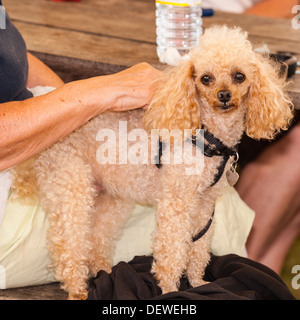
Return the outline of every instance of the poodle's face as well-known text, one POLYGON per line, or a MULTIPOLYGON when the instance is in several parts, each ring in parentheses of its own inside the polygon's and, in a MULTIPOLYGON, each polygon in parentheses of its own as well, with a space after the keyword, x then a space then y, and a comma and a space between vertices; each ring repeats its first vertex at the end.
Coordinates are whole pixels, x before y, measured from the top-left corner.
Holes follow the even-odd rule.
POLYGON ((193 66, 195 83, 200 99, 208 104, 216 113, 233 113, 244 104, 249 96, 251 86, 255 80, 255 75, 256 71, 255 66, 256 56, 249 41, 247 39, 246 34, 237 29, 222 28, 210 29, 207 30, 201 41, 201 46, 193 51, 191 59, 193 66))
POLYGON ((196 61, 194 65, 194 74, 195 84, 198 94, 202 101, 205 101, 215 112, 224 113, 231 113, 237 110, 246 100, 250 89, 251 83, 254 78, 253 73, 249 67, 235 63, 234 58, 233 61, 228 62, 225 64, 220 61, 215 60, 208 63, 202 61, 204 60, 196 61))
POLYGON ((282 129, 286 129, 293 116, 292 109, 292 104, 289 98, 285 93, 285 80, 279 77, 277 71, 268 59, 254 52, 246 33, 237 28, 229 28, 224 26, 207 29, 201 39, 200 46, 193 49, 189 60, 184 62, 180 65, 165 72, 162 78, 161 83, 144 117, 144 126, 149 129, 156 128, 160 129, 165 128, 171 130, 175 128, 184 129, 195 129, 200 127, 204 120, 203 115, 206 111, 205 120, 218 116, 223 117, 224 122, 231 115, 236 117, 242 124, 248 136, 257 139, 272 139, 276 133, 282 129))

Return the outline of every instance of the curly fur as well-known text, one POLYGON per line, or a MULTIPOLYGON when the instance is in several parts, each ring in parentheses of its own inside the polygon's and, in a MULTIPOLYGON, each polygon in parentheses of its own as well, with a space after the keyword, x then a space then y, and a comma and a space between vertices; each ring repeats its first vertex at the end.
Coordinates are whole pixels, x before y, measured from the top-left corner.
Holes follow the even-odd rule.
MULTIPOLYGON (((37 190, 42 203, 49 214, 49 247, 58 279, 64 283, 64 288, 69 291, 69 298, 82 299, 87 298, 86 283, 90 272, 95 275, 101 269, 109 272, 111 268, 114 240, 119 236, 135 202, 157 205, 157 229, 154 235, 153 252, 155 262, 152 269, 163 293, 177 289, 181 275, 185 272, 192 286, 204 284, 202 278, 209 259, 209 246, 212 228, 199 240, 193 243, 192 239, 206 224, 211 215, 217 197, 227 182, 224 174, 215 186, 210 187, 221 160, 217 157, 204 157, 204 170, 199 175, 185 175, 185 169, 192 164, 176 164, 165 165, 159 170, 152 164, 99 164, 96 159, 97 148, 104 143, 96 139, 98 129, 105 128, 118 132, 119 120, 128 122, 128 131, 142 126, 146 129, 197 129, 202 124, 229 147, 236 145, 245 131, 250 137, 272 139, 277 132, 288 127, 293 115, 291 102, 284 92, 285 83, 268 60, 253 52, 246 33, 237 28, 230 29, 224 26, 207 29, 202 38, 201 45, 192 51, 190 60, 183 62, 180 66, 166 70, 160 80, 159 87, 147 111, 140 110, 118 113, 105 113, 97 117, 26 164, 15 168, 15 187, 24 198, 37 190), (230 108, 222 108, 216 94, 221 90, 230 90, 232 95, 230 108), (247 76, 244 82, 237 84, 233 77, 237 71, 247 76), (210 75, 213 80, 208 86, 200 81, 204 75, 210 75)), ((133 142, 128 142, 129 149, 133 142)))

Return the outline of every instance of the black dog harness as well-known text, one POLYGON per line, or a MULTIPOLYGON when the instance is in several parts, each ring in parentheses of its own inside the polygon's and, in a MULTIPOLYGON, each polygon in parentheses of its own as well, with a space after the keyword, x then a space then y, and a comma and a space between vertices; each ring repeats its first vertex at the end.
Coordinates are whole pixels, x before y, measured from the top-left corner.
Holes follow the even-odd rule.
MULTIPOLYGON (((224 144, 221 140, 216 137, 206 129, 204 129, 204 125, 200 128, 204 130, 198 130, 197 134, 192 136, 185 141, 191 143, 202 152, 202 154, 208 157, 218 156, 223 158, 220 164, 217 169, 217 173, 215 175, 214 180, 210 187, 214 186, 218 182, 222 176, 224 172, 227 162, 232 155, 237 162, 237 146, 230 148, 224 144), (199 139, 203 140, 205 144, 196 144, 199 139)), ((211 217, 205 227, 196 235, 192 238, 192 242, 196 241, 203 237, 210 227, 212 223, 214 215, 214 210, 211 217)), ((163 142, 159 141, 159 145, 158 154, 156 157, 156 165, 159 169, 163 166, 161 159, 165 146, 163 142)))
POLYGON ((191 143, 203 153, 207 157, 211 157, 216 156, 223 157, 221 162, 217 169, 217 173, 215 175, 214 180, 210 187, 214 186, 220 179, 224 172, 228 159, 232 156, 236 158, 237 156, 237 150, 236 146, 232 148, 227 147, 223 142, 207 130, 204 128, 203 124, 201 128, 205 131, 202 130, 197 132, 196 136, 192 135, 191 139, 186 140, 191 143), (202 133, 203 131, 204 145, 198 146, 197 141, 202 133), (207 141, 207 143, 204 142, 207 141))

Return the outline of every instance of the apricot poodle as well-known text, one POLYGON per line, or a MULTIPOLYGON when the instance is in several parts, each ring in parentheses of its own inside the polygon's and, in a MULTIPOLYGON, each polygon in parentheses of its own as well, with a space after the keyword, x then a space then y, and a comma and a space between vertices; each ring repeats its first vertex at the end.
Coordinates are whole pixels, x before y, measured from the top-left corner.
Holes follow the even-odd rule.
POLYGON ((206 30, 201 39, 201 45, 192 50, 190 59, 177 67, 167 69, 160 80, 159 87, 147 111, 139 110, 117 113, 107 112, 93 119, 73 133, 34 158, 16 167, 14 187, 22 198, 38 195, 49 216, 49 246, 57 279, 63 283, 71 299, 85 299, 87 295, 87 281, 90 274, 96 275, 99 270, 111 271, 115 239, 119 237, 135 203, 157 205, 157 226, 153 241, 154 262, 152 269, 163 293, 177 290, 181 275, 186 274, 192 287, 202 285, 204 272, 210 258, 210 240, 213 228, 213 214, 215 201, 231 178, 224 173, 231 172, 235 175, 232 165, 236 160, 236 148, 244 132, 254 139, 271 139, 282 129, 286 130, 293 115, 292 104, 285 92, 285 80, 278 75, 278 68, 266 57, 254 52, 245 32, 239 29, 217 26, 206 30), (191 145, 190 161, 177 161, 175 156, 178 145, 187 149, 191 145), (191 161, 200 149, 201 170, 187 171, 196 167, 198 161, 191 161), (160 131, 170 132, 176 128, 174 138, 168 140, 160 131), (129 132, 127 141, 120 133, 120 126, 129 132), (133 136, 139 136, 139 141, 134 141, 133 136), (152 134, 153 130, 159 133, 158 137, 152 134), (121 152, 129 158, 120 157, 121 152), (148 148, 143 148, 146 139, 148 148), (190 132, 189 136, 181 132, 190 132))

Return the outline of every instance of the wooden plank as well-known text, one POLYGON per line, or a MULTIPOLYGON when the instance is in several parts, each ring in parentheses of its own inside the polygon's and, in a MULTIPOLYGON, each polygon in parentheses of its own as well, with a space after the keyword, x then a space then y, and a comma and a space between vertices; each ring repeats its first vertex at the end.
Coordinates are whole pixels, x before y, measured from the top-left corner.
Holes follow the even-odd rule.
POLYGON ((293 52, 296 56, 299 61, 300 59, 300 41, 297 42, 289 40, 281 41, 283 40, 269 37, 260 36, 249 34, 249 39, 251 42, 254 48, 262 47, 265 43, 268 46, 272 53, 273 52, 280 51, 284 51, 293 52))
MULTIPOLYGON (((69 2, 59 2, 36 0, 4 0, 3 2, 12 19, 20 21, 85 32, 123 38, 140 41, 155 43, 155 7, 154 0, 112 0, 108 1, 104 0, 86 0, 77 3, 69 2)), ((216 12, 214 17, 204 18, 204 27, 208 27, 214 24, 223 24, 239 26, 253 35, 261 36, 299 42, 300 31, 292 28, 291 20, 285 19, 278 19, 248 15, 235 14, 220 12, 216 12)))
MULTIPOLYGON (((79 3, 65 2, 58 2, 34 0, 10 0, 6 5, 13 20, 26 22, 51 27, 73 31, 74 30, 95 35, 129 39, 145 42, 149 41, 155 45, 155 30, 154 1, 144 0, 103 1, 99 0, 86 0, 79 3)), ((250 33, 250 37, 260 43, 266 43, 271 45, 276 43, 276 47, 286 51, 292 49, 300 54, 300 31, 292 29, 290 20, 256 17, 256 16, 233 14, 216 12, 214 17, 204 19, 204 26, 207 27, 217 23, 218 24, 239 25, 250 33)))
POLYGON ((60 285, 57 283, 52 283, 44 285, 36 286, 32 286, 12 289, 0 290, 0 300, 66 300, 68 295, 64 290, 60 289, 60 285))
POLYGON ((30 50, 30 52, 41 60, 52 69, 57 72, 62 73, 66 75, 68 74, 72 77, 68 77, 72 80, 76 80, 88 78, 100 75, 105 75, 114 73, 119 72, 127 68, 127 66, 123 66, 110 64, 88 60, 73 58, 58 56, 51 54, 37 52, 30 50))
POLYGON ((102 36, 83 33, 75 31, 56 29, 45 26, 34 25, 27 23, 19 22, 15 22, 16 27, 21 31, 27 45, 28 50, 41 53, 63 57, 92 61, 114 66, 121 66, 128 67, 140 62, 146 61, 154 66, 159 64, 156 54, 156 45, 152 44, 139 42, 123 39, 119 39, 102 36))
POLYGON ((288 40, 292 41, 299 42, 300 36, 300 31, 292 28, 291 20, 287 19, 272 18, 250 15, 219 12, 215 12, 215 15, 204 19, 204 26, 208 27, 215 24, 225 24, 229 26, 239 26, 250 34, 254 36, 265 37, 269 38, 280 39, 284 41, 288 40))
POLYGON ((19 21, 71 30, 81 31, 88 33, 105 35, 114 37, 154 43, 156 38, 155 31, 155 4, 154 0, 111 0, 107 1, 101 0, 94 1, 90 0, 86 0, 77 3, 71 2, 59 2, 36 0, 7 0, 2 2, 13 21, 19 21))

